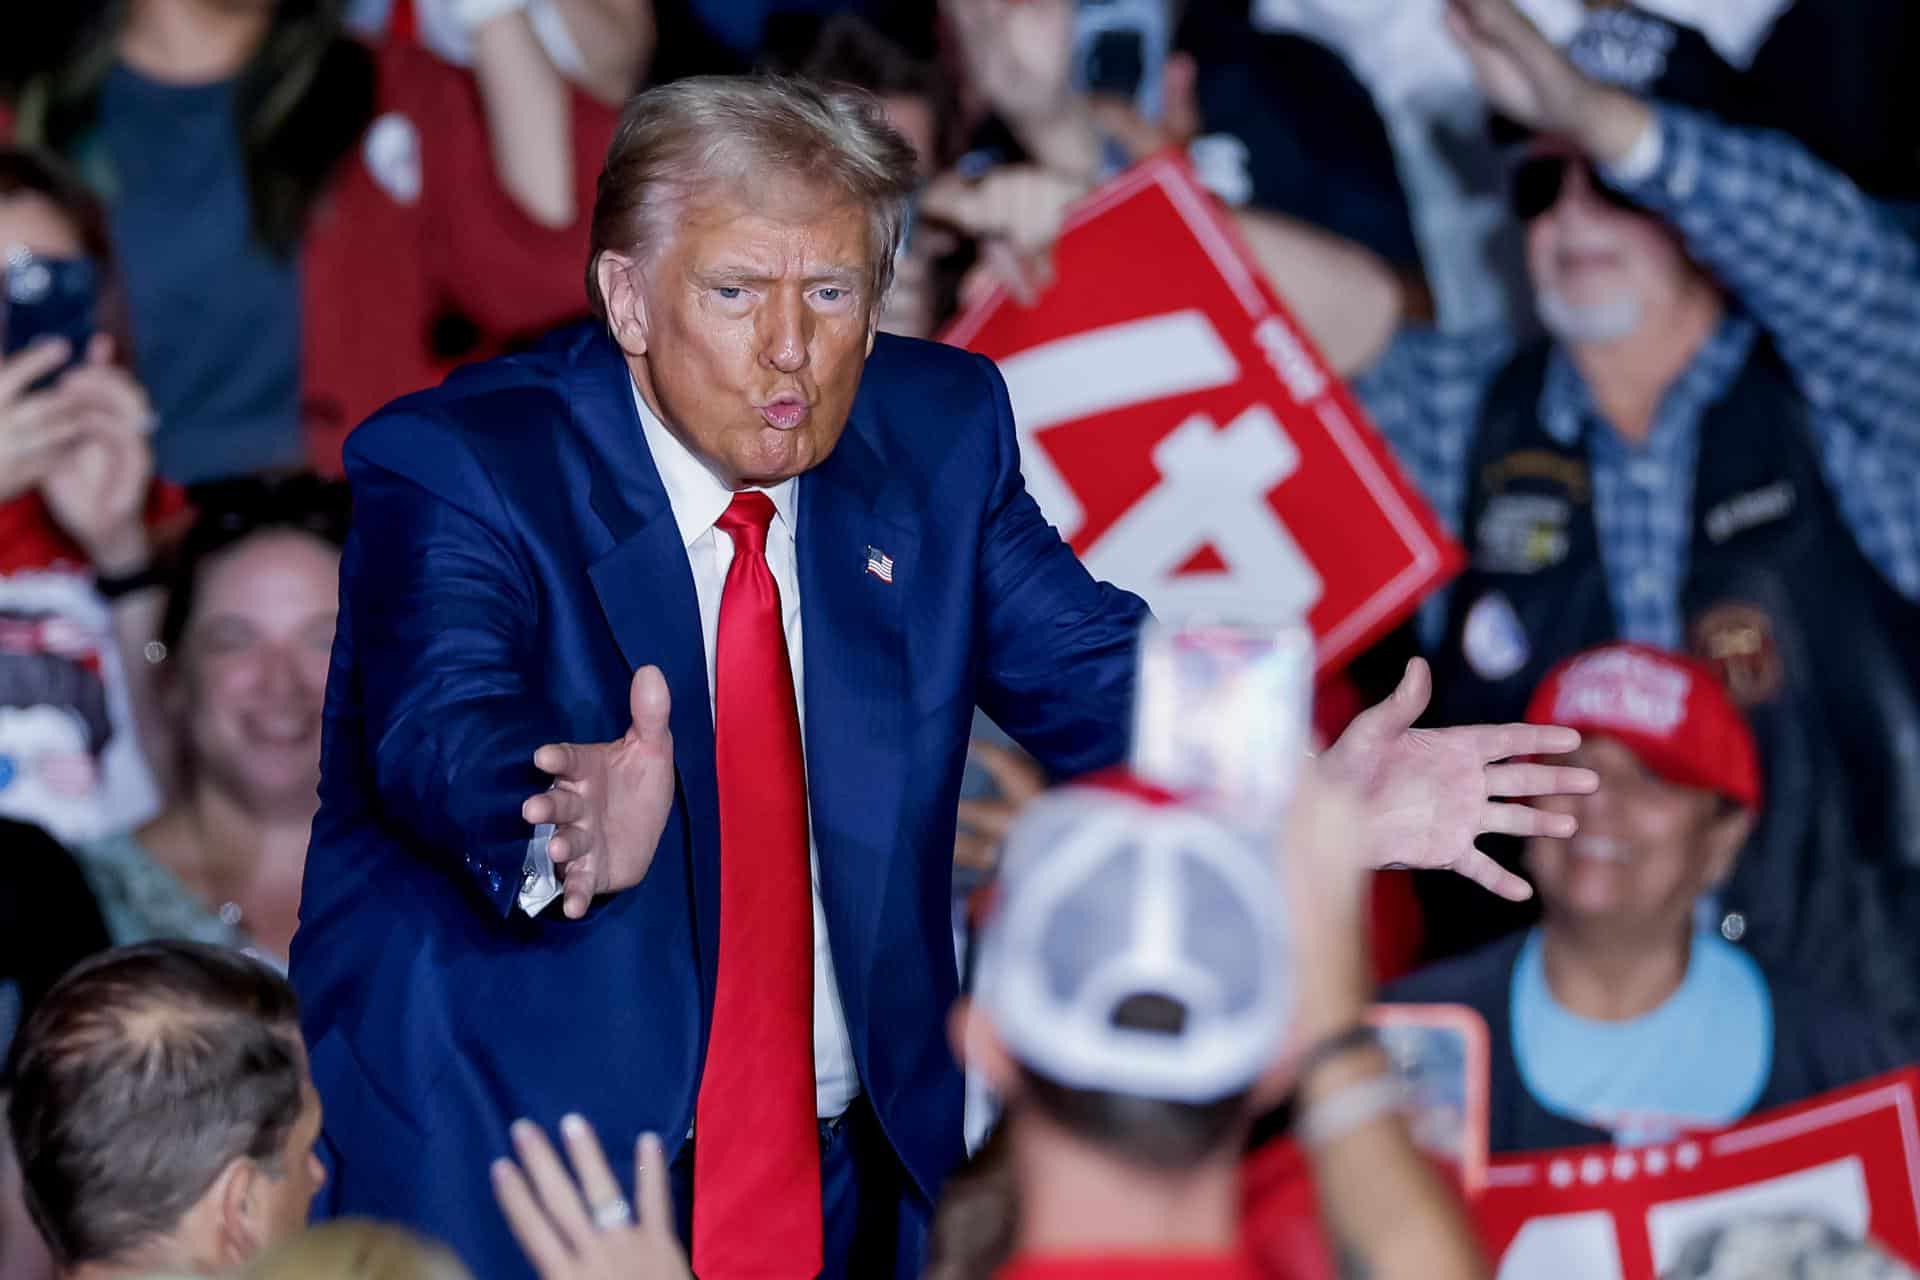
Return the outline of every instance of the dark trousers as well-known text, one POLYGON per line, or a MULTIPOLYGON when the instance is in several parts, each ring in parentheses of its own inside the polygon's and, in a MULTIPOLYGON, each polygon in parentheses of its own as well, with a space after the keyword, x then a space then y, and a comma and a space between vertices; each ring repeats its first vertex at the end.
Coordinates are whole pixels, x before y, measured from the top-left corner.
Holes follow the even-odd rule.
MULTIPOLYGON (((916 1280, 924 1266, 931 1211, 894 1153, 865 1099, 860 1097, 839 1120, 820 1122, 824 1268, 820 1280, 916 1280)), ((691 1242, 693 1152, 698 1139, 697 1129, 693 1141, 684 1145, 673 1162, 671 1177, 681 1240, 691 1242)))

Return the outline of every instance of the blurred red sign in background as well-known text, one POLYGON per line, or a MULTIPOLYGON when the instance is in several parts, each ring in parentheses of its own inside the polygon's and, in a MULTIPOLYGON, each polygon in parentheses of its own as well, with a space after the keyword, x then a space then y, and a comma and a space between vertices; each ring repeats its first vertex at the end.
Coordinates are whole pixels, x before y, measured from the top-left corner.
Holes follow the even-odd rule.
POLYGON ((1319 671, 1333 671, 1407 614, 1462 563, 1459 551, 1389 457, 1386 445, 1263 278, 1229 220, 1172 153, 1138 165, 1089 197, 1073 212, 1053 250, 1055 281, 1031 308, 997 290, 960 315, 942 339, 993 357, 1008 381, 1028 489, 1095 575, 1140 593, 1162 616, 1263 620, 1304 614, 1315 631, 1319 671))

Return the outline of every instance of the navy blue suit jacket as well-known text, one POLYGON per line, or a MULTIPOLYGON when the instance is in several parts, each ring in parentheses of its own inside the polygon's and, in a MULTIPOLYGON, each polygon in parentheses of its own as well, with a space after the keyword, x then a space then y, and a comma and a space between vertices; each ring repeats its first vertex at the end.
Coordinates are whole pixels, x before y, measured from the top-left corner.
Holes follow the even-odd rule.
MULTIPOLYGON (((619 1164, 640 1130, 683 1141, 694 1111, 715 982, 719 894, 716 779, 703 647, 690 565, 637 419, 623 356, 599 330, 581 328, 535 352, 478 365, 384 410, 350 437, 345 455, 355 503, 326 708, 321 790, 292 960, 337 1189, 332 1208, 407 1220, 453 1242, 485 1276, 526 1274, 492 1202, 486 1170, 519 1115, 549 1126, 574 1109, 596 1125, 619 1164), (671 688, 676 804, 646 879, 569 922, 555 905, 531 919, 516 906, 529 830, 518 809, 549 780, 530 764, 540 743, 613 740, 627 729, 630 673, 656 663, 671 688)), ((961 1152, 961 1083, 942 1030, 957 985, 949 922, 955 806, 976 702, 1058 775, 1109 765, 1124 755, 1141 601, 1089 577, 1024 491, 1007 392, 990 361, 937 344, 879 337, 844 434, 830 458, 799 481, 797 526, 810 800, 825 912, 860 1081, 924 1208, 961 1152), (893 557, 892 583, 866 571, 869 546, 893 557)))

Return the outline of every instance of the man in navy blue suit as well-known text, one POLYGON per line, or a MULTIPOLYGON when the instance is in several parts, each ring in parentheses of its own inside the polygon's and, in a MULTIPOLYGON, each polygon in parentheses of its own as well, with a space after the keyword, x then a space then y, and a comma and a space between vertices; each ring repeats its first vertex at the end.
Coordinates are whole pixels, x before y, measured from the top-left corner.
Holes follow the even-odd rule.
MULTIPOLYGON (((327 702, 322 786, 292 963, 325 1116, 331 1211, 405 1219, 452 1241, 482 1277, 524 1275, 483 1173, 519 1116, 544 1127, 575 1113, 616 1143, 661 1133, 696 1270, 704 1278, 914 1275, 939 1183, 961 1154, 961 1081, 942 1032, 957 986, 948 906, 956 803, 975 705, 1059 775, 1110 765, 1124 755, 1140 600, 1091 579, 1024 491, 1006 389, 986 359, 874 331, 913 178, 912 154, 867 98, 774 80, 696 79, 649 91, 628 106, 599 185, 588 287, 600 322, 395 403, 354 434, 345 453, 355 504, 327 702)), ((1556 830, 1563 820, 1490 799, 1586 785, 1579 774, 1497 760, 1573 745, 1554 730, 1409 731, 1426 698, 1423 668, 1329 753, 1382 815, 1366 857, 1457 868, 1510 895, 1526 892, 1470 847, 1480 830, 1556 830)), ((611 1195, 593 1208, 602 1224, 623 1221, 631 1206, 611 1195)))

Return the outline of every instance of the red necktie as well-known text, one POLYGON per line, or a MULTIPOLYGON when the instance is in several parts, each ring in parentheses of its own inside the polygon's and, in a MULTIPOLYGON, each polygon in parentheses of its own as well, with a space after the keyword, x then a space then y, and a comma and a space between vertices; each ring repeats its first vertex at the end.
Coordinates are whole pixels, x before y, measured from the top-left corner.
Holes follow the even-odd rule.
POLYGON ((735 546, 720 604, 715 675, 715 734, 721 845, 718 974, 706 1062, 696 1109, 692 1265, 701 1280, 814 1278, 822 1267, 822 1214, 813 1053, 813 947, 807 799, 800 728, 778 590, 764 553, 774 506, 763 492, 742 492, 716 523, 735 546))

